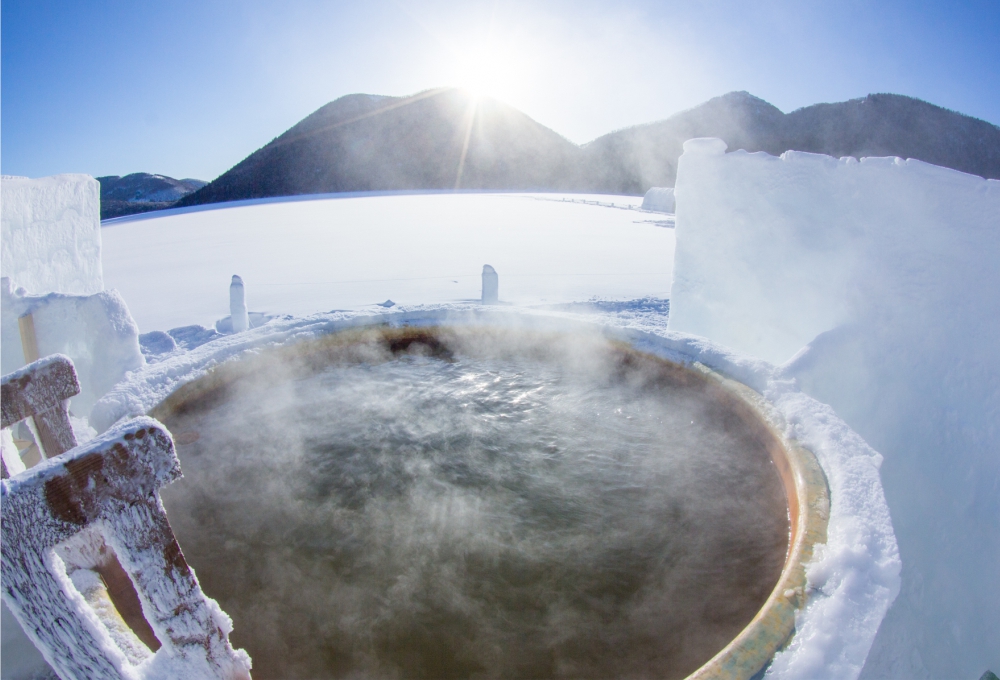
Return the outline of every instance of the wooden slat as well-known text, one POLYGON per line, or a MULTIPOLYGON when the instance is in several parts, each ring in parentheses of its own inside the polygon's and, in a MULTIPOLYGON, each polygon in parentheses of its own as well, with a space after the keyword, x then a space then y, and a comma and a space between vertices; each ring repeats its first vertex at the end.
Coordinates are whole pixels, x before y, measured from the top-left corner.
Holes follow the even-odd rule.
POLYGON ((40 358, 36 334, 32 314, 28 313, 18 318, 18 321, 23 353, 26 363, 34 362, 40 358))

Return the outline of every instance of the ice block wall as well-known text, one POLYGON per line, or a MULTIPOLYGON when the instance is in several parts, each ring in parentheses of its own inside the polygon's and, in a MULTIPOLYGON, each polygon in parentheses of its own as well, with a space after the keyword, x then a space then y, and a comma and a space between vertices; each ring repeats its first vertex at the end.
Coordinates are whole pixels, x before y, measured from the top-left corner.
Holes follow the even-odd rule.
POLYGON ((138 329, 123 298, 114 290, 83 296, 52 293, 42 296, 22 295, 10 290, 10 281, 3 277, 0 281, 0 368, 5 375, 16 370, 26 364, 19 333, 18 318, 27 313, 32 313, 40 357, 55 353, 67 354, 75 365, 81 385, 81 393, 71 400, 70 406, 74 415, 86 416, 96 401, 129 372, 145 364, 138 342, 138 329))
MULTIPOLYGON (((861 677, 979 677, 986 669, 1000 669, 1000 592, 996 579, 1000 543, 1000 291, 1000 183, 913 160, 891 158, 841 159, 793 151, 776 158, 765 153, 727 152, 722 140, 698 139, 687 142, 679 163, 676 187, 676 247, 669 328, 700 335, 777 363, 805 392, 830 405, 884 457, 881 473, 903 562, 901 591, 878 631, 861 677)), ((822 654, 849 653, 843 650, 817 649, 822 654)))
POLYGON ((94 294, 103 290, 101 250, 99 183, 90 176, 79 174, 64 174, 34 179, 4 176, 0 180, 0 211, 2 215, 2 249, 0 253, 0 269, 2 276, 9 277, 15 288, 22 287, 32 294, 55 292, 82 295, 94 294))

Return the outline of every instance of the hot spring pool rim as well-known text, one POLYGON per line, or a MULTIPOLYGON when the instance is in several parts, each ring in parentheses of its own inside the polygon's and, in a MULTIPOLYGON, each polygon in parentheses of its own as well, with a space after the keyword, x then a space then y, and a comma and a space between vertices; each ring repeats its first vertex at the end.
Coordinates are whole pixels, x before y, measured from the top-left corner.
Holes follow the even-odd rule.
MULTIPOLYGON (((718 678, 749 679, 767 665, 778 650, 787 644, 794 633, 795 612, 804 606, 808 595, 804 568, 812 556, 815 545, 825 543, 830 504, 827 480, 814 454, 785 437, 780 418, 759 393, 696 362, 685 365, 643 352, 622 341, 608 340, 622 361, 647 363, 667 379, 686 384, 699 384, 743 422, 769 453, 780 476, 788 504, 790 528, 788 550, 778 581, 762 607, 747 626, 727 645, 687 678, 701 680, 718 678)), ((149 411, 149 415, 162 421, 179 411, 219 393, 232 382, 253 372, 256 362, 277 357, 297 359, 307 368, 318 368, 344 356, 351 348, 374 340, 382 343, 395 354, 418 342, 433 354, 448 352, 443 337, 448 334, 449 325, 434 326, 369 326, 337 331, 318 337, 272 348, 218 365, 200 377, 182 385, 149 411)), ((469 326, 462 324, 463 333, 498 332, 493 326, 469 326)), ((566 331, 544 331, 554 336, 567 337, 566 331)))

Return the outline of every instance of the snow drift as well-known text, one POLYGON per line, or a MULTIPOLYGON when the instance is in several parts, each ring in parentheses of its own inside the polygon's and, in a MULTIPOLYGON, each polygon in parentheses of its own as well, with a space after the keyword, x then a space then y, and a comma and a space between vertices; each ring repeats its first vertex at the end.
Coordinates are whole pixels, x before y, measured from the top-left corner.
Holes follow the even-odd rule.
POLYGON ((675 209, 674 188, 652 187, 644 195, 641 207, 644 210, 667 213, 674 213, 675 209))

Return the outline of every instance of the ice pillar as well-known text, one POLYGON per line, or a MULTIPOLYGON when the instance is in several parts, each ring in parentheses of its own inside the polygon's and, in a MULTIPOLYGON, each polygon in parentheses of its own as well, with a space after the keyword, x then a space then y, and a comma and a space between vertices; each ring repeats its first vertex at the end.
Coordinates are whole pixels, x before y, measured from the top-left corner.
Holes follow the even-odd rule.
POLYGON ((249 322, 248 309, 245 300, 245 289, 241 277, 237 275, 233 275, 230 290, 230 304, 232 327, 234 333, 242 332, 249 328, 249 322))
POLYGON ((498 275, 494 268, 487 264, 483 266, 482 277, 482 296, 481 300, 482 304, 496 304, 498 301, 498 275))

